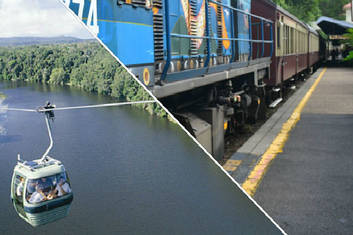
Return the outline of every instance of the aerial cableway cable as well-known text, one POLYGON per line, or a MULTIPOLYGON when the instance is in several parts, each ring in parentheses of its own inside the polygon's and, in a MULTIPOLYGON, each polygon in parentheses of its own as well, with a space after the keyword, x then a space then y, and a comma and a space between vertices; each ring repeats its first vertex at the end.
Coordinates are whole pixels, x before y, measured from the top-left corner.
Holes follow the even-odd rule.
POLYGON ((67 107, 63 107, 55 108, 57 107, 50 108, 46 108, 42 107, 35 109, 14 108, 2 107, 0 105, 0 110, 14 111, 31 112, 42 112, 57 111, 68 110, 83 109, 94 108, 109 107, 124 106, 124 105, 141 104, 154 103, 157 101, 151 100, 147 100, 145 101, 136 101, 128 102, 112 103, 93 105, 79 106, 67 107))
MULTIPOLYGON (((74 110, 79 109, 88 109, 95 108, 112 107, 129 105, 138 104, 143 104, 154 103, 157 101, 153 100, 146 100, 144 101, 134 101, 128 102, 110 103, 94 105, 77 106, 69 107, 61 107, 57 108, 56 106, 52 104, 48 101, 47 102, 45 106, 42 106, 36 109, 14 108, 9 108, 6 106, 0 106, 0 110, 10 111, 31 112, 36 112, 45 114, 45 119, 48 132, 50 141, 50 144, 46 151, 40 160, 42 162, 44 162, 53 146, 53 140, 51 130, 50 120, 53 121, 54 119, 54 111, 74 110)), ((20 157, 17 158, 20 160, 20 157)))

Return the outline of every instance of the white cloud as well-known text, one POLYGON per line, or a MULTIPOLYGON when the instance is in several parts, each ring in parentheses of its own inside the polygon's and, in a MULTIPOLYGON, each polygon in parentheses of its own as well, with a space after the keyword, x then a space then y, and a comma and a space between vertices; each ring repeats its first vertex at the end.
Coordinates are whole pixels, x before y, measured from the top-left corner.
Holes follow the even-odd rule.
POLYGON ((0 0, 0 37, 31 36, 49 37, 56 36, 71 36, 83 38, 91 38, 90 34, 87 31, 68 11, 58 0, 0 0))

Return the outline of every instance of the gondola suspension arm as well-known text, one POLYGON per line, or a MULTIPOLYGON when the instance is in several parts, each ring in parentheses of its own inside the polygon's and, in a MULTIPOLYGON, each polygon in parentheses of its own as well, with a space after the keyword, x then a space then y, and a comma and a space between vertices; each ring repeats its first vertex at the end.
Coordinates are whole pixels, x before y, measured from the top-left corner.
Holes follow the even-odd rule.
POLYGON ((50 143, 49 146, 46 151, 43 155, 41 159, 42 162, 44 162, 48 154, 52 148, 53 146, 53 140, 51 131, 51 127, 49 121, 49 114, 47 113, 45 113, 45 119, 47 127, 50 143))

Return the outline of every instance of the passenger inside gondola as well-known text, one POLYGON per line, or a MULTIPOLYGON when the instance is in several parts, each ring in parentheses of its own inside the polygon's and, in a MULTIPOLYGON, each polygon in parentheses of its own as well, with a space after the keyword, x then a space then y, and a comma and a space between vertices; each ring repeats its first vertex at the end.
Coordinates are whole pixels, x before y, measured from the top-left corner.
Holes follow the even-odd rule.
MULTIPOLYGON (((39 179, 32 179, 28 180, 26 194, 26 198, 29 203, 38 203, 43 201, 50 200, 63 196, 69 193, 71 193, 71 189, 69 181, 66 174, 58 174, 53 176, 43 177, 39 179)), ((20 183, 18 187, 20 189, 20 183)))
POLYGON ((48 200, 47 195, 53 190, 54 186, 53 177, 43 177, 38 180, 37 179, 31 180, 28 181, 27 188, 26 193, 27 191, 26 199, 31 203, 38 203, 42 201, 48 200))
POLYGON ((53 182, 51 178, 53 177, 43 177, 39 180, 38 184, 44 192, 50 192, 53 187, 53 182))
POLYGON ((46 197, 44 193, 39 185, 37 185, 35 189, 37 190, 30 196, 30 197, 28 201, 33 204, 34 203, 38 203, 46 200, 46 197))
POLYGON ((49 194, 51 195, 48 195, 49 200, 51 198, 60 197, 67 194, 71 192, 71 189, 69 184, 64 177, 65 176, 60 175, 58 181, 58 182, 55 188, 52 193, 49 194))
POLYGON ((20 197, 22 196, 24 187, 24 183, 25 181, 23 177, 20 177, 20 182, 17 187, 16 191, 16 195, 19 197, 20 197))
POLYGON ((37 186, 37 181, 31 180, 30 179, 27 185, 27 191, 26 189, 27 193, 27 197, 28 196, 35 192, 36 184, 37 186))

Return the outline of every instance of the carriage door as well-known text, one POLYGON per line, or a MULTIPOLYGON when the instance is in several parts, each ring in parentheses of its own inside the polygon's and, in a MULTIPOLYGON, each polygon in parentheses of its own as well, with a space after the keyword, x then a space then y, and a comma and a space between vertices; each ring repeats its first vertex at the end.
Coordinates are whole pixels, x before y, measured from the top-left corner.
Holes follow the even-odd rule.
POLYGON ((15 208, 17 212, 18 213, 25 217, 26 217, 26 215, 24 211, 23 202, 24 199, 25 185, 26 178, 18 174, 16 174, 13 179, 12 191, 13 199, 14 199, 13 202, 15 208))

